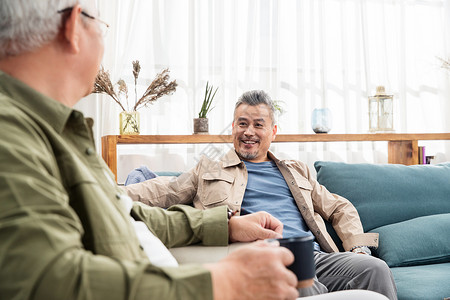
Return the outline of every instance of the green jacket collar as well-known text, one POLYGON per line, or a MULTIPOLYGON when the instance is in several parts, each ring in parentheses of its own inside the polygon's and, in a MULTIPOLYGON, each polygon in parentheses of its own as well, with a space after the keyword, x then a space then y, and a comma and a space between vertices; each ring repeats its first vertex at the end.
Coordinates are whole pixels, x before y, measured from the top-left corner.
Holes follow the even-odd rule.
POLYGON ((21 81, 10 76, 0 70, 0 93, 12 99, 16 105, 23 106, 45 119, 47 123, 51 125, 57 132, 61 133, 63 130, 70 116, 74 110, 57 101, 42 94, 27 85, 21 81))

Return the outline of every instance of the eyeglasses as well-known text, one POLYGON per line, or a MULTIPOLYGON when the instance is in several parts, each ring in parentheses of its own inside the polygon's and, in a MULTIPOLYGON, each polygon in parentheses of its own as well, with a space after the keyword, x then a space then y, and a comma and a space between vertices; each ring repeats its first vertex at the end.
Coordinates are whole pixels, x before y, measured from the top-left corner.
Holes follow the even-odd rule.
MULTIPOLYGON (((93 16, 92 16, 84 11, 81 11, 81 14, 86 17, 91 19, 94 20, 98 21, 101 26, 99 26, 102 36, 105 36, 107 33, 108 29, 110 26, 109 24, 100 19, 93 16)), ((73 8, 74 7, 70 7, 60 10, 58 10, 57 13, 63 13, 71 11, 73 8)))

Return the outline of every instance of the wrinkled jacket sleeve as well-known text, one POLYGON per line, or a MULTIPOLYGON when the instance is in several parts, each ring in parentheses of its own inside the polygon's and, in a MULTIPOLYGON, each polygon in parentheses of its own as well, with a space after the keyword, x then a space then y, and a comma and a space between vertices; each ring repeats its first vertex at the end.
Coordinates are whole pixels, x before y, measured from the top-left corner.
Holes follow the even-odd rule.
POLYGON ((228 244, 228 232, 227 209, 226 205, 207 210, 201 210, 185 205, 179 205, 171 206, 166 210, 156 207, 151 207, 139 202, 134 202, 132 213, 133 217, 146 223, 152 232, 169 248, 188 245, 202 242, 201 243, 206 246, 224 246, 228 244))
POLYGON ((160 176, 143 182, 122 187, 131 198, 134 201, 138 201, 148 205, 166 208, 176 204, 189 204, 193 202, 193 199, 197 192, 198 184, 198 169, 201 164, 200 162, 197 166, 177 177, 160 176))
MULTIPOLYGON (((212 299, 212 286, 210 272, 200 266, 190 265, 177 268, 159 268, 152 265, 145 259, 123 259, 95 254, 85 249, 82 242, 83 230, 79 217, 69 205, 68 196, 58 178, 56 164, 51 155, 51 150, 45 146, 45 138, 34 132, 33 124, 23 122, 20 127, 15 125, 23 121, 11 116, 0 115, 2 119, 2 129, 0 138, 0 299, 106 299, 110 300, 137 299, 212 299), (4 118, 15 118, 8 121, 4 118)), ((153 226, 172 227, 171 234, 175 234, 173 243, 172 236, 164 236, 163 229, 158 229, 157 234, 167 242, 175 244, 200 241, 211 232, 204 228, 206 223, 226 223, 226 215, 223 207, 207 214, 186 215, 186 211, 181 208, 168 211, 146 212, 141 213, 153 226), (191 231, 176 233, 174 228, 176 222, 195 227, 191 231)), ((226 235, 222 228, 214 227, 217 235, 226 235)), ((208 244, 215 241, 206 240, 208 244)))

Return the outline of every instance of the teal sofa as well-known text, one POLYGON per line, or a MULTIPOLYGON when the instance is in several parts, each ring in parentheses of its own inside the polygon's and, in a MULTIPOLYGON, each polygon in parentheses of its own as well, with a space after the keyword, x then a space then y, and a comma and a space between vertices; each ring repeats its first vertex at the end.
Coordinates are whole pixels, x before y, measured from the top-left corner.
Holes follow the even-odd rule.
MULTIPOLYGON (((386 261, 393 273, 395 279, 400 300, 441 300, 450 297, 450 163, 438 165, 418 165, 410 166, 390 164, 353 164, 319 161, 314 164, 317 174, 317 180, 331 192, 341 195, 351 201, 358 210, 365 232, 379 232, 379 248, 374 251, 374 255, 386 261)), ((337 244, 341 242, 330 226, 334 238, 337 244)))

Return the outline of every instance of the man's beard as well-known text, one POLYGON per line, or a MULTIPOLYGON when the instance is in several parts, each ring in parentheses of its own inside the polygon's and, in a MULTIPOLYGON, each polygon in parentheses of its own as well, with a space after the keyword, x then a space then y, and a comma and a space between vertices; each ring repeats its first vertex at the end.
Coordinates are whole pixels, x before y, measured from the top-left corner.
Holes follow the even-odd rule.
POLYGON ((248 152, 236 151, 238 155, 241 159, 248 160, 252 160, 256 158, 257 156, 257 151, 253 152, 254 153, 248 152))

